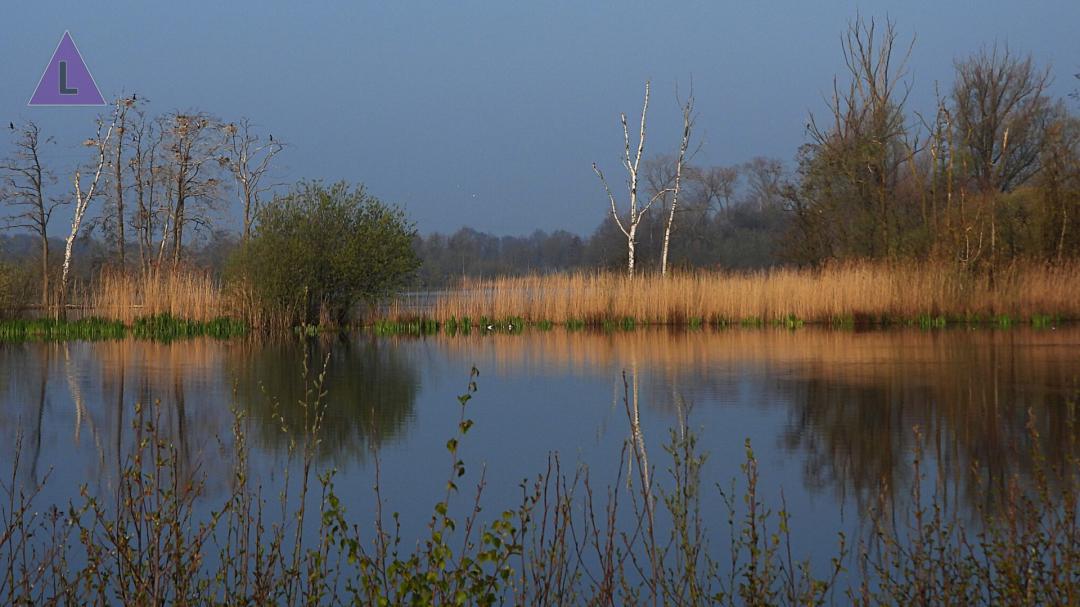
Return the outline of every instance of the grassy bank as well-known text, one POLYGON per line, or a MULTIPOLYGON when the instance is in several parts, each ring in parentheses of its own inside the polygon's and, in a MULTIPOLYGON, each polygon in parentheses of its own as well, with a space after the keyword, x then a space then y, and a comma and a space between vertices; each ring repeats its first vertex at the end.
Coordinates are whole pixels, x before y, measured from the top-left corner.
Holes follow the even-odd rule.
MULTIPOLYGON (((854 326, 897 323, 936 326, 965 321, 1003 325, 1029 322, 1038 325, 1080 318, 1080 264, 1049 266, 1041 264, 1015 264, 991 274, 971 274, 943 264, 860 264, 836 265, 814 270, 784 269, 738 274, 702 272, 668 276, 648 275, 632 279, 615 273, 583 273, 485 279, 466 282, 462 288, 441 294, 430 308, 418 314, 443 324, 472 318, 474 326, 486 327, 479 319, 518 319, 526 323, 557 323, 570 327, 636 324, 786 326, 814 323, 854 326)), ((416 317, 418 312, 399 305, 389 310, 384 321, 404 322, 416 317)))
POLYGON ((163 340, 202 336, 228 338, 244 335, 249 332, 249 326, 244 322, 224 317, 202 321, 178 318, 166 313, 149 316, 136 317, 128 325, 121 321, 92 317, 75 320, 33 319, 0 320, 0 342, 25 341, 49 341, 119 339, 130 336, 140 339, 163 340))
POLYGON ((498 513, 484 510, 484 470, 460 459, 459 449, 474 425, 467 407, 477 388, 475 371, 458 403, 460 411, 446 447, 445 476, 430 479, 445 490, 425 529, 402 531, 375 478, 374 498, 378 508, 374 520, 355 520, 335 492, 333 471, 319 472, 314 465, 325 409, 325 374, 304 371, 310 388, 297 406, 303 432, 289 454, 300 476, 286 478, 279 505, 265 499, 249 467, 243 418, 234 425, 235 462, 230 493, 206 512, 202 481, 164 433, 159 408, 136 406, 131 430, 135 437, 118 484, 69 506, 49 507, 34 502, 42 485, 17 487, 20 445, 15 441, 14 473, 3 483, 0 516, 0 597, 6 604, 485 605, 816 605, 832 603, 906 605, 1075 604, 1080 594, 1080 541, 1077 524, 1077 460, 1056 469, 1040 457, 1034 422, 1029 427, 1034 468, 1022 477, 976 480, 971 490, 1002 505, 979 510, 973 521, 958 512, 951 496, 936 485, 917 445, 908 499, 895 504, 883 498, 863 514, 869 527, 863 537, 836 536, 835 556, 816 561, 799 558, 790 530, 813 522, 780 504, 766 504, 756 457, 748 441, 739 477, 722 489, 722 512, 701 511, 701 494, 712 484, 700 474, 706 457, 685 417, 670 434, 663 454, 649 451, 637 420, 637 399, 624 394, 627 440, 609 464, 619 473, 612 486, 593 488, 587 468, 564 470, 557 454, 550 457, 545 471, 522 483, 520 503, 498 513), (731 538, 718 546, 709 542, 717 525, 731 538), (402 536, 414 530, 421 539, 414 545, 402 536), (476 497, 454 499, 463 490, 476 497), (281 523, 269 522, 280 508, 281 523))

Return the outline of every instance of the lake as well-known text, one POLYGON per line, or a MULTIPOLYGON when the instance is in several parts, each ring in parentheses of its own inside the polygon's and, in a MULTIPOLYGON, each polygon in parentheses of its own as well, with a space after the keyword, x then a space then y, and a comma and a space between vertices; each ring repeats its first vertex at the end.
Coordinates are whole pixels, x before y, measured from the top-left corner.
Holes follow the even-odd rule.
POLYGON ((914 427, 925 437, 926 471, 949 502, 964 510, 993 504, 993 498, 971 490, 977 482, 1001 487, 1014 475, 1025 479, 1031 470, 1029 412, 1046 458, 1052 464, 1077 454, 1076 399, 1080 385, 1080 327, 1055 328, 844 331, 818 328, 697 330, 653 328, 611 332, 527 330, 523 333, 384 338, 362 333, 289 340, 186 340, 163 343, 135 341, 0 344, 0 470, 9 479, 19 446, 16 486, 26 490, 48 479, 37 502, 67 504, 84 484, 91 494, 108 495, 134 443, 132 424, 136 402, 155 407, 162 431, 178 444, 181 467, 193 477, 205 477, 205 508, 218 507, 230 490, 236 442, 231 429, 237 412, 247 433, 253 477, 272 502, 287 474, 299 472, 288 446, 302 434, 303 361, 320 370, 326 355, 326 415, 316 468, 337 470, 336 487, 352 521, 370 527, 376 510, 372 489, 378 460, 385 509, 401 512, 405 537, 419 535, 443 492, 451 464, 445 442, 454 434, 471 367, 479 369, 478 390, 466 409, 475 426, 462 442, 464 500, 484 469, 486 512, 514 506, 521 497, 520 484, 547 469, 550 454, 557 452, 565 469, 587 465, 595 488, 617 481, 621 452, 631 432, 625 404, 636 405, 656 480, 663 483, 669 461, 661 446, 684 417, 708 457, 703 473, 703 514, 712 542, 723 546, 727 523, 716 485, 727 487, 745 461, 744 441, 749 438, 759 461, 762 496, 777 507, 782 496, 791 512, 796 553, 826 558, 835 552, 837 531, 865 532, 867 511, 879 498, 904 503, 913 477, 914 427))

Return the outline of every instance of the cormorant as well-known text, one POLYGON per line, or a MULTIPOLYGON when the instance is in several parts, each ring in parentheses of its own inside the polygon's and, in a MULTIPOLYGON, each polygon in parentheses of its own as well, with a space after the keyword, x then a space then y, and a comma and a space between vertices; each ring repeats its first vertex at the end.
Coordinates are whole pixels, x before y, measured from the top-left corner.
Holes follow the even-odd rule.
POLYGON ((273 142, 273 138, 272 134, 273 133, 269 134, 269 141, 272 142, 273 142))
POLYGON ((9 127, 11 130, 15 130, 15 126, 14 126, 13 122, 9 122, 9 127))

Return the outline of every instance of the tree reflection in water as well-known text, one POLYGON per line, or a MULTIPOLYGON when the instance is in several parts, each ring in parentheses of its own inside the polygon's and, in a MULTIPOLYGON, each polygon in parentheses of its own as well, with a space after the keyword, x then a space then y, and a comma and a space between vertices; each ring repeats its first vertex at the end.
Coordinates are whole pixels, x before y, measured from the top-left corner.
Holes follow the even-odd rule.
POLYGON ((306 350, 311 378, 316 377, 326 361, 326 412, 323 424, 319 454, 322 459, 340 462, 350 459, 363 459, 370 450, 399 435, 412 416, 419 385, 419 374, 412 362, 394 345, 368 335, 326 335, 302 340, 250 341, 229 350, 227 375, 235 379, 238 402, 247 413, 257 438, 263 447, 279 451, 287 449, 290 441, 302 437, 305 414, 301 405, 307 387, 301 370, 306 350), (275 407, 282 420, 274 419, 275 407), (282 425, 289 431, 282 433, 282 425))
MULTIPOLYGON (((0 344, 0 441, 11 447, 0 453, 0 466, 8 470, 16 437, 21 436, 20 482, 32 486, 50 470, 61 503, 84 482, 93 490, 112 486, 131 447, 134 404, 158 404, 160 431, 178 446, 185 473, 204 473, 211 493, 231 483, 233 407, 243 410, 258 458, 284 453, 302 428, 304 383, 300 370, 305 353, 317 371, 328 352, 326 414, 319 457, 337 466, 364 459, 371 449, 398 439, 422 455, 442 448, 405 435, 418 406, 422 360, 434 365, 486 362, 481 371, 501 378, 508 395, 537 377, 607 387, 626 370, 648 432, 677 424, 682 403, 693 403, 696 420, 708 419, 724 428, 701 430, 702 448, 710 449, 710 441, 746 437, 751 426, 764 429, 767 441, 754 444, 759 452, 777 451, 800 462, 804 489, 871 505, 881 487, 900 492, 912 477, 913 426, 920 427, 935 473, 949 499, 973 507, 976 494, 990 500, 977 505, 995 507, 994 492, 975 491, 980 484, 1003 489, 1012 478, 1031 479, 1033 464, 1027 422, 1029 408, 1047 463, 1057 466, 1080 454, 1076 419, 1078 327, 1061 327, 1058 331, 1008 330, 889 331, 769 330, 682 331, 646 329, 611 333, 528 331, 520 335, 436 337, 420 341, 359 335, 277 340, 193 340, 164 344, 138 341, 0 344), (273 415, 275 399, 290 435, 273 415)), ((507 402, 499 444, 485 445, 485 458, 500 458, 528 428, 514 427, 515 407, 542 407, 543 395, 529 396, 507 402)), ((622 441, 626 421, 621 414, 602 434, 622 441)), ((451 398, 452 394, 432 394, 432 407, 451 398)), ((721 481, 733 473, 727 467, 719 472, 721 481)))
MULTIPOLYGON (((752 424, 743 411, 782 408, 789 420, 776 429, 780 447, 802 462, 804 486, 811 492, 830 491, 840 498, 851 497, 861 506, 873 505, 883 487, 891 500, 911 484, 915 426, 919 427, 947 497, 971 503, 974 494, 993 501, 1012 478, 1031 479, 1033 460, 1027 415, 1030 407, 1042 454, 1050 465, 1064 465, 1069 455, 1080 456, 1080 430, 1074 422, 1080 389, 1080 369, 1077 365, 1080 327, 1066 326, 1050 332, 1027 328, 929 331, 906 329, 860 332, 807 328, 796 331, 767 329, 704 331, 641 329, 629 332, 533 332, 518 336, 456 338, 441 343, 455 356, 471 360, 487 355, 497 360, 502 374, 526 373, 542 360, 545 373, 606 375, 633 368, 650 387, 642 396, 643 406, 674 412, 683 401, 693 403, 699 415, 717 407, 724 424, 752 424), (977 484, 1000 490, 974 491, 977 484)), ((701 436, 705 449, 710 441, 707 426, 701 436)))

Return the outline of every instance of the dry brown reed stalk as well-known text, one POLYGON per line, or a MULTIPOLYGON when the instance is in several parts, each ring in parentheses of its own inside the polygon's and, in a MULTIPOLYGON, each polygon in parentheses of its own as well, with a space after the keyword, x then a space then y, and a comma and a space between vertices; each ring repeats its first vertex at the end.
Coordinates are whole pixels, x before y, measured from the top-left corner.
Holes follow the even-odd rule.
POLYGON ((225 297, 220 281, 213 277, 209 271, 195 268, 180 267, 164 269, 154 269, 143 272, 126 272, 114 270, 104 270, 99 274, 86 299, 94 315, 129 323, 138 317, 165 314, 189 320, 206 321, 229 314, 232 308, 229 299, 225 297))
MULTIPOLYGON (((835 264, 819 269, 778 269, 746 273, 697 272, 665 277, 657 275, 631 277, 605 272, 540 275, 471 280, 459 289, 442 294, 428 313, 437 320, 521 317, 527 321, 582 322, 591 323, 628 318, 655 324, 680 324, 695 319, 711 322, 757 319, 765 322, 781 320, 792 316, 806 322, 915 319, 921 316, 984 317, 1007 315, 1015 319, 1027 319, 1037 314, 1080 318, 1080 263, 1049 266, 1039 263, 1018 263, 995 273, 994 277, 971 273, 941 263, 862 263, 835 264)), ((401 307, 391 310, 391 318, 404 317, 406 313, 401 307)))

